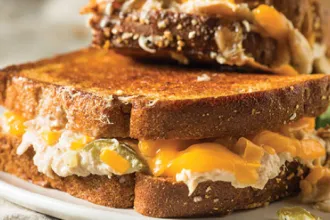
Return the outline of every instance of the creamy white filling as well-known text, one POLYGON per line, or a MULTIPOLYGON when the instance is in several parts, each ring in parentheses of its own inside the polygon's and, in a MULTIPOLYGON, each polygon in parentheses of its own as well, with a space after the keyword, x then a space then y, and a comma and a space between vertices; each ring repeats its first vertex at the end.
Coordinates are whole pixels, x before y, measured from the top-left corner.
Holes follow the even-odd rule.
MULTIPOLYGON (((76 175, 85 177, 91 174, 98 175, 105 175, 111 177, 112 174, 123 175, 115 172, 111 167, 101 161, 99 157, 95 157, 91 150, 82 150, 76 151, 70 149, 71 143, 83 137, 84 135, 64 129, 58 142, 53 146, 48 146, 41 137, 42 131, 48 131, 53 127, 63 126, 62 122, 51 120, 50 118, 38 116, 38 117, 25 123, 28 129, 22 138, 22 141, 17 150, 17 155, 22 155, 32 146, 35 152, 33 160, 35 165, 38 167, 38 171, 45 174, 50 177, 54 177, 54 173, 62 177, 76 175)), ((252 187, 258 189, 263 189, 269 180, 273 179, 279 175, 283 166, 287 162, 292 162, 293 159, 290 153, 283 153, 271 155, 266 152, 261 160, 261 165, 258 169, 259 180, 254 184, 242 184, 238 182, 234 174, 227 171, 218 169, 207 172, 200 173, 184 169, 176 175, 176 181, 185 183, 188 187, 190 196, 199 184, 206 181, 221 181, 231 183, 234 187, 239 188, 252 187)), ((325 141, 314 133, 301 132, 293 134, 301 139, 314 139, 320 142, 326 148, 328 147, 325 141)), ((9 127, 3 119, 3 109, 0 105, 0 123, 3 132, 9 131, 9 127)), ((309 167, 313 167, 313 161, 306 161, 298 160, 309 167)), ((130 169, 127 173, 133 173, 139 170, 130 169)), ((116 139, 112 139, 115 143, 119 143, 116 139)))
POLYGON ((259 180, 254 184, 250 184, 250 185, 239 183, 233 173, 223 170, 218 169, 208 172, 202 172, 204 173, 197 172, 193 172, 190 170, 183 169, 181 172, 176 175, 176 181, 185 183, 188 187, 189 191, 189 196, 194 192, 200 182, 201 183, 207 181, 217 181, 228 182, 232 184, 236 188, 241 188, 252 187, 258 189, 263 189, 269 180, 273 179, 279 175, 281 171, 281 167, 288 161, 289 162, 293 161, 293 159, 289 153, 284 153, 271 155, 266 152, 261 161, 261 166, 258 170, 259 180))
MULTIPOLYGON (((61 177, 65 177, 73 175, 81 176, 85 177, 91 174, 96 175, 105 175, 110 177, 112 174, 121 175, 136 172, 136 168, 131 168, 125 173, 118 173, 109 166, 101 161, 100 155, 96 155, 92 148, 88 150, 85 149, 75 150, 70 149, 71 145, 74 141, 81 140, 85 135, 65 129, 61 130, 61 135, 58 142, 54 146, 49 146, 42 137, 42 132, 51 130, 50 128, 59 126, 59 122, 50 119, 45 117, 38 116, 36 119, 28 121, 24 125, 28 128, 22 137, 22 141, 17 150, 17 154, 20 155, 24 154, 30 147, 33 147, 35 154, 33 160, 38 169, 38 171, 50 177, 54 177, 54 173, 61 177)), ((111 139, 115 145, 120 145, 117 139, 111 139)))
POLYGON ((76 175, 85 177, 91 174, 98 175, 106 175, 110 177, 113 173, 115 173, 113 169, 92 154, 92 151, 83 151, 85 150, 75 151, 70 149, 71 143, 76 140, 82 137, 82 135, 67 130, 62 133, 58 143, 53 146, 48 146, 40 136, 39 131, 29 130, 22 136, 22 141, 17 150, 17 154, 21 155, 28 150, 28 148, 32 146, 35 152, 35 155, 33 159, 34 163, 38 168, 38 171, 52 178, 54 173, 61 177, 65 177, 73 175, 76 175))

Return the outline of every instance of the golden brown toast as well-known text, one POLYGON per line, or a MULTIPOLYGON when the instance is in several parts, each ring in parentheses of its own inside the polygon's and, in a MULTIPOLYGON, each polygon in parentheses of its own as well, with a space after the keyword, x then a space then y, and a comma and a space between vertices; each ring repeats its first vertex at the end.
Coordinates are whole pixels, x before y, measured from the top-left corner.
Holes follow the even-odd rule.
POLYGON ((66 121, 69 129, 82 132, 97 137, 129 137, 139 139, 199 139, 211 137, 240 136, 251 134, 263 129, 273 129, 291 121, 297 120, 305 116, 315 117, 324 112, 329 104, 330 86, 329 76, 323 75, 305 75, 297 77, 243 74, 228 74, 214 70, 204 70, 196 68, 183 68, 175 66, 150 64, 137 62, 132 59, 118 55, 111 51, 92 49, 86 49, 33 63, 9 67, 0 71, 1 83, 1 104, 11 110, 22 113, 28 120, 40 115, 54 115, 57 119, 66 121), (56 108, 61 108, 66 112, 62 115, 56 114, 56 108))
MULTIPOLYGON (((121 8, 116 3, 112 4, 113 9, 111 13, 106 12, 107 8, 107 1, 97 4, 91 4, 87 11, 95 14, 90 21, 93 32, 93 45, 98 47, 113 48, 118 52, 125 55, 142 58, 153 59, 160 61, 175 60, 185 64, 203 63, 207 65, 212 64, 224 64, 248 67, 274 73, 282 72, 279 67, 289 64, 300 74, 312 72, 313 61, 309 59, 314 56, 309 48, 311 47, 315 54, 326 53, 321 48, 325 47, 328 36, 328 23, 329 15, 325 2, 318 0, 295 0, 290 2, 283 0, 266 1, 262 0, 238 0, 237 4, 247 3, 251 11, 264 3, 276 8, 279 12, 283 13, 292 24, 303 36, 292 37, 294 32, 279 40, 260 29, 245 13, 240 14, 233 18, 228 16, 216 16, 205 13, 183 12, 177 9, 168 8, 140 11, 135 8, 123 11, 125 7, 121 8), (226 45, 229 49, 223 49, 221 45, 226 45), (220 32, 224 37, 217 37, 220 32), (287 43, 287 50, 282 46, 287 43), (246 56, 250 61, 245 61, 246 56), (305 40, 300 39, 304 36, 305 40)), ((327 64, 317 65, 319 57, 314 57, 315 71, 328 72, 327 64)), ((279 26, 275 18, 264 23, 274 22, 274 26, 279 26)))

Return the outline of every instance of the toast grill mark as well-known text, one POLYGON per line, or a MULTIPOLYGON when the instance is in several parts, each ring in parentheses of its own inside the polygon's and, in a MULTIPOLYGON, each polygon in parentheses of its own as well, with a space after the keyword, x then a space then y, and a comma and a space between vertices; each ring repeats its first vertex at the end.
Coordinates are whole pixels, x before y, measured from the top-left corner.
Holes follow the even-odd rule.
POLYGON ((55 174, 64 177, 72 175, 87 176, 91 174, 111 176, 114 174, 121 175, 137 172, 148 172, 146 168, 147 162, 149 171, 154 176, 165 176, 174 178, 179 182, 186 182, 191 194, 198 184, 207 180, 229 182, 236 188, 244 188, 250 186, 260 189, 264 188, 268 180, 275 178, 280 172, 283 164, 297 160, 311 168, 315 167, 313 161, 320 160, 324 157, 326 144, 322 139, 315 135, 313 118, 304 118, 299 121, 283 127, 280 133, 265 131, 259 133, 250 139, 244 138, 215 139, 187 141, 174 140, 160 141, 140 141, 138 146, 135 141, 111 139, 97 140, 91 137, 64 129, 66 125, 61 125, 46 118, 38 118, 25 122, 24 118, 17 114, 7 111, 1 118, 3 130, 11 135, 22 136, 22 142, 17 151, 20 156, 32 145, 35 151, 34 162, 39 171, 51 177, 55 174), (196 164, 196 158, 204 158, 200 163, 196 164), (56 129, 50 126, 56 124, 56 129))
MULTIPOLYGON (((180 59, 175 59, 179 56, 169 56, 182 63, 188 65, 189 61, 183 52, 184 48, 187 44, 184 39, 188 41, 192 40, 197 36, 209 36, 213 35, 218 49, 210 53, 210 58, 221 64, 235 65, 239 66, 248 65, 261 70, 282 74, 294 75, 298 73, 311 73, 314 61, 318 64, 320 59, 323 60, 322 66, 326 68, 325 50, 321 50, 322 54, 321 57, 319 47, 324 47, 323 44, 310 39, 303 36, 284 15, 278 12, 275 8, 262 4, 252 10, 245 4, 235 4, 235 1, 217 0, 219 1, 197 1, 193 0, 183 1, 165 1, 150 0, 146 1, 126 1, 122 3, 115 1, 99 1, 96 11, 92 9, 87 10, 87 12, 93 11, 100 20, 99 23, 100 27, 104 32, 106 40, 104 45, 107 49, 112 43, 115 48, 121 48, 126 46, 129 41, 138 41, 140 48, 149 53, 155 53, 159 50, 167 48, 175 49, 177 52, 182 54, 180 59), (160 16, 165 18, 157 22, 157 26, 159 30, 164 29, 164 35, 147 34, 143 32, 139 32, 138 28, 134 28, 126 33, 125 22, 137 23, 139 22, 146 27, 154 25, 150 18, 154 10, 162 11, 163 10, 177 13, 181 13, 178 20, 177 29, 180 30, 185 28, 184 23, 180 23, 181 18, 185 17, 190 14, 198 14, 222 17, 225 19, 232 20, 235 27, 234 30, 228 30, 221 25, 210 33, 206 33, 202 26, 206 25, 192 18, 191 23, 196 27, 193 32, 189 32, 187 39, 182 35, 173 36, 169 39, 165 37, 165 33, 169 31, 168 27, 171 22, 167 17, 173 16, 165 12, 160 16), (256 61, 254 57, 245 53, 245 48, 243 48, 243 42, 246 37, 246 33, 251 31, 257 33, 265 38, 269 37, 277 40, 277 51, 271 64, 267 64, 256 61), (107 13, 111 7, 111 13, 107 13)), ((321 67, 322 72, 329 71, 321 67)))

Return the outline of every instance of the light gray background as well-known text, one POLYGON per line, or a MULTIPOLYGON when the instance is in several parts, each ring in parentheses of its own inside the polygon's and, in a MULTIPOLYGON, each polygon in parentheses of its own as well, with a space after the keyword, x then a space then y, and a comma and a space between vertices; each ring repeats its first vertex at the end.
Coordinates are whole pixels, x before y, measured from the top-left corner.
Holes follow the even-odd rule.
POLYGON ((90 33, 87 27, 87 18, 80 15, 79 12, 80 8, 86 4, 89 0, 0 0, 0 68, 7 65, 30 61, 79 48, 88 46, 90 42, 90 33))

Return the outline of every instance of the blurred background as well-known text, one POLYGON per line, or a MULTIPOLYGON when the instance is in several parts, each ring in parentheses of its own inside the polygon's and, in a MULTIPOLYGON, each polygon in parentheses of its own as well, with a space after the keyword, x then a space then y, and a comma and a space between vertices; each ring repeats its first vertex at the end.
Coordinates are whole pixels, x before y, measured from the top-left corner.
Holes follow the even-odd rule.
POLYGON ((90 31, 87 27, 87 18, 79 14, 80 9, 89 2, 87 0, 0 0, 0 68, 7 65, 36 60, 40 58, 53 56, 55 54, 69 51, 88 46, 90 42, 90 31))

